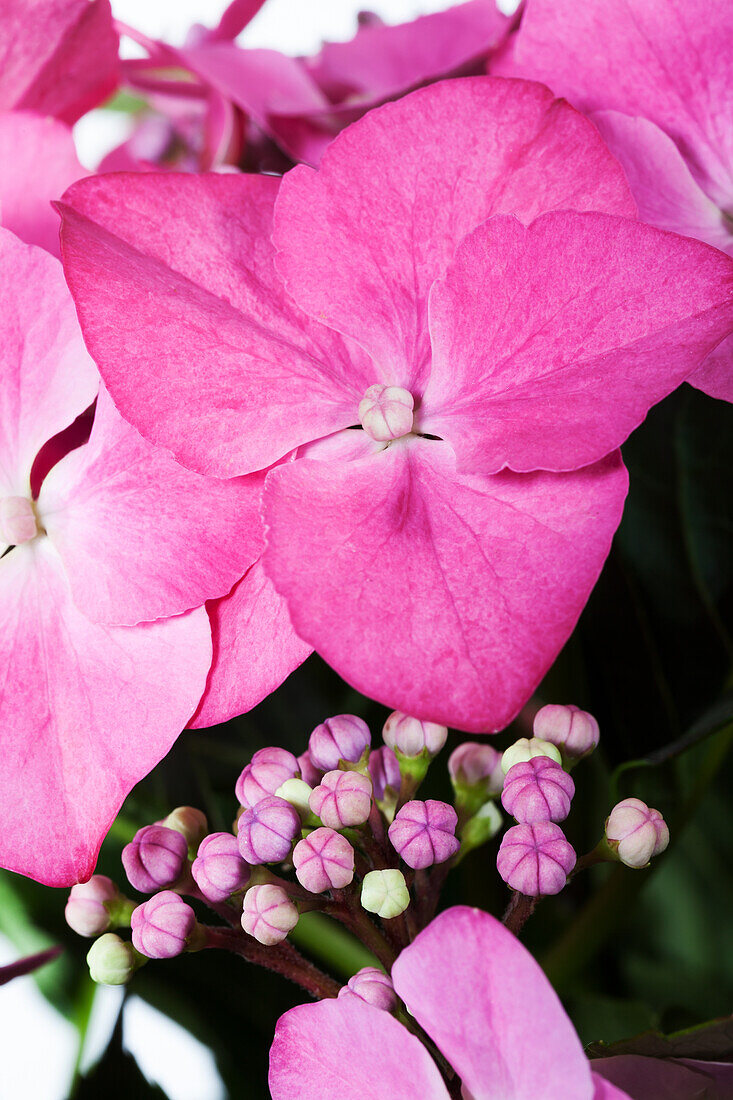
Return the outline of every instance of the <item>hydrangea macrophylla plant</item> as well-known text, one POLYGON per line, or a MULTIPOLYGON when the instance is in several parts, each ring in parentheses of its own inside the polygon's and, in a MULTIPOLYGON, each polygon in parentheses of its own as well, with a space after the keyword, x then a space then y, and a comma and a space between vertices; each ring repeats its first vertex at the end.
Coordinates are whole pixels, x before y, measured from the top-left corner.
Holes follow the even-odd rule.
POLYGON ((269 539, 263 564, 298 633, 359 691, 418 718, 474 731, 499 730, 515 715, 571 631, 602 566, 622 511, 627 478, 616 449, 654 403, 691 373, 733 326, 733 263, 714 249, 629 220, 636 210, 620 169, 589 122, 538 84, 484 78, 444 81, 373 111, 334 140, 317 172, 301 165, 284 179, 126 175, 77 183, 66 196, 61 247, 85 338, 119 409, 142 433, 200 472, 225 478, 265 468, 298 447, 298 457, 268 472, 263 500, 269 539), (412 431, 386 442, 353 427, 363 399, 393 401, 396 388, 413 400, 412 431))
MULTIPOLYGON (((542 80, 592 116, 613 152, 623 164, 639 208, 640 217, 655 225, 700 239, 733 255, 733 128, 730 121, 733 108, 733 5, 702 0, 645 0, 644 4, 630 5, 624 0, 527 0, 520 30, 500 71, 542 80), (603 49, 592 49, 590 43, 603 43, 603 49)), ((726 340, 687 380, 714 396, 733 402, 733 338, 726 340)))

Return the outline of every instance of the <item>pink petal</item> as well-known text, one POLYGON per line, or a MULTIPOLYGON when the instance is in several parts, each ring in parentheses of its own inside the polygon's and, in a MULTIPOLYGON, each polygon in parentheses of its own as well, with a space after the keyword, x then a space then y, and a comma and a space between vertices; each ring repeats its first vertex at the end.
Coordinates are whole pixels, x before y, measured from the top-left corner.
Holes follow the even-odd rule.
POLYGON ((77 159, 71 132, 66 125, 53 119, 19 111, 0 114, 0 216, 3 224, 28 243, 39 245, 59 256, 59 217, 51 206, 51 200, 59 198, 72 182, 87 173, 77 159))
POLYGON ((200 700, 211 656, 210 630, 203 608, 177 619, 131 628, 112 628, 93 625, 74 607, 61 562, 49 541, 42 538, 14 549, 0 560, 2 662, 4 670, 0 708, 3 766, 0 776, 0 799, 4 808, 0 847, 0 865, 56 887, 87 879, 93 870, 100 844, 130 789, 166 754, 200 700))
MULTIPOLYGON (((715 1085, 715 1078, 712 1065, 710 1076, 706 1071, 705 1063, 681 1063, 677 1061, 634 1055, 619 1055, 593 1060, 592 1065, 599 1083, 605 1084, 606 1091, 599 1094, 601 1100, 615 1100, 616 1096, 626 1097, 627 1093, 619 1090, 628 1089, 635 1100, 699 1100, 706 1097, 723 1099, 731 1094, 729 1090, 717 1092, 715 1085)), ((731 1070, 728 1066, 728 1085, 733 1084, 731 1070)))
POLYGON ((291 672, 302 663, 312 651, 311 647, 299 639, 293 630, 285 601, 278 595, 258 561, 249 570, 228 596, 207 605, 211 623, 214 655, 205 693, 196 714, 189 725, 194 728, 211 726, 248 711, 278 687, 291 672))
POLYGON ((263 5, 264 0, 232 0, 222 15, 218 25, 208 36, 211 39, 218 39, 233 40, 251 21, 263 5))
POLYGON ((706 359, 702 365, 687 381, 711 396, 733 403, 733 334, 721 342, 718 346, 706 359))
POLYGON ((270 527, 264 564, 275 585, 287 601, 294 628, 354 687, 386 705, 422 719, 473 731, 502 729, 517 713, 568 637, 599 573, 621 515, 627 480, 618 456, 572 475, 505 473, 485 478, 458 476, 447 444, 407 438, 370 457, 349 462, 297 461, 269 472, 265 488, 265 515, 270 527))
POLYGON ((93 401, 99 385, 98 373, 84 346, 60 263, 43 250, 23 243, 9 231, 0 229, 0 265, 3 275, 0 291, 0 362, 4 379, 0 388, 0 495, 28 495, 30 491, 30 471, 37 453, 48 440, 69 425, 93 401))
POLYGON ((517 471, 576 469, 597 460, 619 446, 644 417, 649 407, 681 383, 733 327, 733 262, 715 248, 631 221, 594 213, 579 214, 561 212, 544 215, 526 228, 513 218, 492 218, 463 241, 447 274, 431 291, 430 318, 434 357, 420 422, 421 431, 447 438, 457 452, 461 468, 490 473, 507 466, 517 471))
POLYGON ((116 411, 106 391, 100 391, 89 443, 67 455, 45 478, 38 500, 38 516, 63 561, 77 608, 93 621, 124 626, 170 616, 202 605, 208 599, 226 594, 261 553, 264 539, 259 511, 263 477, 259 475, 225 481, 202 477, 179 466, 168 453, 147 443, 116 411))
POLYGON ((395 989, 413 1015, 455 1069, 474 1100, 493 1100, 500 1095, 520 1100, 591 1100, 593 1092, 589 1065, 578 1038, 554 990, 529 952, 495 918, 479 910, 460 906, 448 910, 436 918, 398 958, 391 972, 395 989))
POLYGON ((0 42, 0 109, 16 108, 32 110, 72 123, 115 89, 118 77, 118 37, 113 28, 110 0, 3 0, 0 42))
POLYGON ((270 1053, 269 1084, 272 1100, 363 1100, 369 1095, 388 1097, 393 1100, 448 1100, 449 1095, 437 1067, 420 1041, 388 1013, 365 1003, 356 997, 342 997, 299 1006, 287 1012, 279 1019, 270 1053))
POLYGON ((593 1100, 633 1100, 628 1094, 604 1079, 596 1073, 591 1074, 594 1087, 593 1100))
POLYGON ((354 423, 357 404, 376 374, 365 357, 319 323, 314 323, 292 304, 274 271, 270 239, 272 210, 279 180, 269 177, 222 175, 201 176, 152 173, 96 177, 80 182, 67 193, 62 236, 64 263, 86 340, 118 409, 147 439, 170 449, 178 460, 202 473, 226 477, 265 468, 297 445, 354 423))
POLYGON ((278 268, 299 305, 324 323, 357 339, 377 363, 382 381, 412 389, 428 361, 427 296, 431 284, 443 271, 462 237, 491 214, 511 211, 526 222, 553 208, 596 209, 632 215, 636 210, 617 162, 611 158, 593 126, 539 85, 481 77, 440 82, 372 112, 342 133, 329 148, 317 173, 301 165, 284 178, 276 209, 274 239, 278 253, 278 268))

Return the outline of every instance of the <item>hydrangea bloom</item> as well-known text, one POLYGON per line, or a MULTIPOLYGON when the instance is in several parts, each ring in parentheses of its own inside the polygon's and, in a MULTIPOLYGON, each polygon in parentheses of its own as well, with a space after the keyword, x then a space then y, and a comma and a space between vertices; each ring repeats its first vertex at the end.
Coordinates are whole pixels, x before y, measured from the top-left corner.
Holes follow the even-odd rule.
POLYGON ((268 472, 264 500, 269 533, 264 565, 298 633, 360 691, 417 718, 477 731, 502 728, 516 713, 573 628, 606 556, 623 504, 627 477, 615 450, 659 398, 676 386, 731 329, 732 263, 713 249, 628 220, 635 208, 622 174, 589 122, 538 84, 481 78, 444 81, 371 112, 333 141, 318 171, 300 166, 284 179, 121 176, 78 183, 68 192, 62 241, 66 269, 88 345, 119 408, 144 434, 202 473, 225 477, 263 469, 298 447, 298 458, 268 472), (365 392, 376 384, 405 390, 415 399, 413 432, 385 444, 352 427, 365 392))
MULTIPOLYGON (((462 1081, 464 1095, 477 1100, 559 1100, 629 1100, 628 1095, 593 1073, 580 1042, 552 987, 531 955, 495 918, 478 910, 458 906, 440 915, 402 952, 391 971, 395 991, 462 1081)), ((269 1084, 273 1100, 363 1100, 366 1081, 377 1095, 388 1095, 391 1100, 447 1100, 450 1094, 434 1061, 419 1040, 389 1014, 350 995, 294 1008, 279 1019, 271 1051, 269 1084)))

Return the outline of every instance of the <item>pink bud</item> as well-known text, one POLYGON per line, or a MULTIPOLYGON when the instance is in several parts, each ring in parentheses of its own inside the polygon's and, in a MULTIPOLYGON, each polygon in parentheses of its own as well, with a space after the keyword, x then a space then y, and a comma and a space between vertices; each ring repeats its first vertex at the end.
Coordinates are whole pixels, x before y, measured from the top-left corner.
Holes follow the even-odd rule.
POLYGON ((337 769, 340 760, 352 763, 358 763, 372 742, 369 728, 363 720, 353 715, 338 715, 328 719, 314 729, 309 740, 309 753, 312 764, 324 772, 337 769))
POLYGON ((13 496, 0 499, 0 541, 12 545, 18 545, 31 540, 37 535, 38 531, 35 515, 31 501, 27 497, 13 496))
POLYGON ((386 973, 375 967, 364 967, 349 979, 348 983, 339 990, 338 998, 356 996, 372 1006, 391 1013, 397 1006, 398 1000, 391 979, 386 973))
POLYGON ((301 820, 298 812, 292 804, 273 794, 262 799, 254 806, 244 812, 238 820, 238 843, 240 854, 251 865, 280 862, 290 855, 293 840, 301 832, 301 820))
POLYGON ((358 411, 359 419, 366 433, 375 441, 386 442, 407 435, 412 431, 414 402, 413 396, 406 390, 400 387, 375 384, 368 388, 359 404, 358 411))
POLYGON ((599 727, 595 717, 573 705, 546 705, 538 711, 534 719, 533 730, 536 737, 560 747, 566 757, 573 760, 577 760, 595 750, 599 740, 599 727))
POLYGON ((383 730, 384 743, 394 750, 399 750, 404 756, 411 757, 419 756, 425 750, 433 757, 443 748, 447 738, 447 728, 431 722, 424 722, 396 710, 386 720, 383 730))
POLYGON ((150 958, 164 959, 176 957, 185 950, 196 927, 196 919, 193 909, 182 900, 180 896, 172 891, 164 891, 155 895, 133 911, 131 921, 133 946, 142 954, 150 958))
POLYGON ((606 822, 606 840, 621 862, 630 867, 639 869, 646 866, 652 857, 657 855, 667 848, 669 841, 669 830, 661 814, 657 810, 649 808, 644 802, 636 798, 627 798, 615 806, 606 822))
POLYGON ((199 847, 197 856, 192 865, 191 870, 194 880, 206 899, 216 903, 228 899, 231 895, 245 887, 250 877, 250 868, 240 855, 237 838, 230 833, 213 833, 204 838, 199 847))
POLYGON ((455 835, 458 819, 454 808, 443 802, 435 800, 419 801, 415 800, 406 803, 398 812, 388 831, 390 841, 405 863, 414 869, 422 869, 449 859, 458 851, 460 844, 455 835))
POLYGON ((401 784, 401 774, 398 761, 392 749, 384 746, 369 753, 368 769, 372 782, 374 798, 381 802, 385 797, 387 787, 392 788, 395 793, 399 792, 401 784))
POLYGON ((564 820, 568 815, 575 788, 572 778, 551 757, 539 756, 512 766, 506 775, 501 800, 505 810, 521 823, 533 825, 542 822, 564 820))
POLYGON ((316 767, 311 760, 308 750, 297 757, 301 779, 311 787, 317 786, 324 774, 322 770, 316 767))
POLYGON ((295 846, 293 858, 297 879, 305 889, 312 893, 321 893, 330 889, 342 889, 352 881, 354 872, 354 850, 345 837, 329 828, 321 827, 312 832, 295 846))
POLYGON ((255 752, 250 763, 243 770, 235 786, 235 792, 240 804, 249 809, 266 796, 271 795, 288 779, 299 775, 298 763, 294 755, 285 749, 274 747, 266 747, 255 752))
POLYGON ((245 894, 241 922, 243 930, 265 946, 273 946, 285 940, 290 931, 297 925, 299 917, 298 910, 283 888, 276 885, 264 884, 251 887, 245 894))
POLYGON ((371 810, 372 787, 370 778, 356 771, 330 771, 325 774, 320 785, 313 790, 309 798, 309 806, 312 812, 321 819, 324 825, 335 830, 347 827, 360 825, 367 821, 371 810))
POLYGON ((576 862, 576 855, 559 826, 551 822, 544 822, 536 825, 520 824, 508 829, 502 840, 497 857, 497 867, 500 875, 511 888, 529 896, 549 895, 559 893, 565 885, 569 874, 576 862))
POLYGON ((448 769, 454 786, 477 787, 481 789, 487 798, 501 793, 504 779, 504 774, 501 765, 501 754, 489 744, 474 742, 464 742, 453 751, 448 760, 448 769))
POLYGON ((111 879, 102 875, 95 875, 86 882, 74 885, 71 889, 65 909, 65 918, 68 925, 79 935, 86 937, 100 936, 111 927, 111 918, 109 910, 105 907, 105 903, 116 904, 120 898, 118 888, 111 879))
POLYGON ((134 888, 143 893, 150 893, 173 883, 180 878, 186 866, 188 850, 186 839, 180 832, 161 825, 151 825, 139 829, 133 840, 122 850, 122 862, 129 881, 134 888))

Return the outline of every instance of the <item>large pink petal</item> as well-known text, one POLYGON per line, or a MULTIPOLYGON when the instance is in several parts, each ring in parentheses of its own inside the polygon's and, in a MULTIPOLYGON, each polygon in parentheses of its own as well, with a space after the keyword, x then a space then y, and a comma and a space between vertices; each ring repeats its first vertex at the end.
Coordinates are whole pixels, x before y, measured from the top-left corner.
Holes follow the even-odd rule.
POLYGON ((167 452, 148 443, 118 414, 104 389, 98 399, 90 442, 67 455, 45 478, 38 500, 38 515, 64 564, 76 606, 93 621, 124 626, 170 616, 201 606, 208 599, 225 595, 262 552, 263 527, 259 512, 263 475, 227 480, 206 479, 178 465, 167 452))
POLYGON ((212 627, 213 658, 205 692, 190 726, 194 728, 208 727, 247 712, 278 687, 289 674, 304 661, 313 648, 299 639, 293 629, 285 602, 277 593, 259 561, 252 566, 230 594, 207 605, 212 627))
POLYGON ((53 119, 22 111, 0 113, 0 218, 2 224, 28 243, 39 245, 59 256, 59 218, 50 201, 59 198, 72 182, 87 174, 77 159, 71 132, 66 125, 53 119))
POLYGON ((113 26, 109 0, 3 0, 0 22, 0 108, 28 109, 72 123, 103 100, 116 86, 118 75, 118 38, 113 26))
POLYGON ((629 1094, 623 1091, 596 1073, 591 1074, 594 1087, 593 1100, 634 1100, 629 1094))
POLYGON ((265 176, 150 174, 111 175, 83 180, 67 193, 61 240, 65 267, 86 340, 118 409, 145 437, 170 449, 180 461, 204 474, 227 477, 264 468, 299 444, 356 423, 358 402, 367 386, 379 378, 364 356, 352 351, 338 335, 306 316, 292 303, 275 273, 270 238, 273 205, 279 181, 265 176))
POLYGON ((264 566, 288 604, 294 628, 355 688, 389 706, 423 718, 470 731, 502 729, 524 704, 570 633, 600 571, 622 511, 627 479, 618 456, 574 474, 502 474, 486 478, 457 476, 449 447, 442 442, 402 440, 367 458, 341 462, 298 461, 268 473, 264 499, 269 532, 264 566))
POLYGON ((99 385, 99 375, 85 348, 60 263, 44 250, 24 243, 8 230, 0 229, 0 265, 3 275, 0 285, 0 364, 2 371, 0 390, 0 495, 28 495, 30 491, 30 473, 33 462, 42 445, 72 422, 93 401, 99 385))
MULTIPOLYGON (((729 1066, 727 1077, 716 1078, 713 1066, 708 1076, 705 1063, 682 1063, 678 1061, 634 1055, 620 1055, 593 1060, 592 1066, 599 1079, 609 1082, 618 1089, 626 1089, 635 1100, 704 1100, 708 1097, 712 1100, 729 1100, 733 1093, 733 1072, 729 1066), (727 1080, 728 1088, 718 1091, 717 1080, 722 1087, 727 1080)), ((608 1096, 615 1098, 619 1093, 600 1092, 603 1100, 608 1096)))
POLYGON ((499 1096, 520 1100, 593 1100, 590 1066, 571 1023, 545 975, 525 947, 493 917, 480 910, 461 906, 447 910, 433 921, 398 958, 391 971, 395 988, 411 1013, 456 1070, 474 1100, 494 1100, 499 1096))
POLYGON ((211 655, 210 627, 203 608, 178 618, 133 628, 109 628, 91 624, 73 604, 61 562, 48 540, 41 539, 16 548, 0 560, 0 629, 3 675, 0 697, 0 736, 3 764, 0 774, 0 802, 3 807, 3 826, 0 832, 0 865, 56 887, 86 879, 93 871, 100 844, 128 792, 166 754, 194 710, 203 691, 211 655))
POLYGON ((432 282, 443 272, 461 238, 493 213, 514 213, 527 223, 543 211, 559 208, 597 209, 634 216, 635 207, 621 170, 590 123, 539 85, 481 77, 438 83, 373 111, 342 133, 329 148, 317 173, 301 165, 285 176, 276 207, 274 240, 279 253, 277 263, 290 292, 304 309, 328 325, 357 339, 375 360, 385 381, 415 389, 428 362, 427 295, 432 282))
POLYGON ((420 1041, 386 1011, 375 1008, 355 996, 302 1005, 288 1011, 279 1019, 270 1053, 269 1083, 272 1100, 364 1100, 368 1096, 388 1097, 393 1100, 448 1100, 449 1095, 437 1067, 420 1041))
POLYGON ((733 403, 733 334, 719 345, 707 358, 702 365, 687 381, 711 396, 733 403))
POLYGON ((506 465, 516 471, 577 469, 597 460, 619 446, 646 415, 648 408, 680 384, 733 328, 733 260, 710 246, 636 222, 603 214, 558 212, 542 216, 527 228, 513 218, 492 218, 464 239, 445 277, 434 286, 429 302, 434 359, 420 420, 421 430, 450 440, 464 469, 492 473, 506 465))

